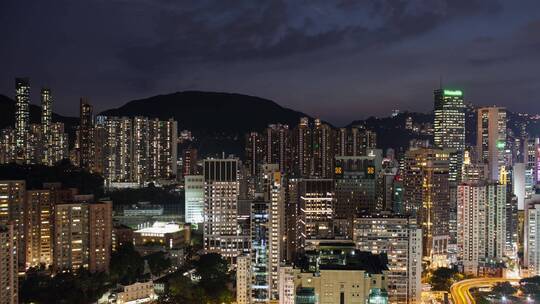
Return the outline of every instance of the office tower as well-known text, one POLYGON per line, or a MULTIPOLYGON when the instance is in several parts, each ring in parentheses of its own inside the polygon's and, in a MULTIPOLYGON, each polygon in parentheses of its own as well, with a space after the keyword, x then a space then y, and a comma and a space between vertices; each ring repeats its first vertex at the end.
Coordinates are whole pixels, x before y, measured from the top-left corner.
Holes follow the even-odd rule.
POLYGON ((453 149, 464 152, 465 148, 465 107, 463 97, 463 92, 460 90, 438 89, 434 91, 434 146, 441 149, 453 149))
POLYGON ((22 270, 24 268, 25 258, 25 243, 24 239, 25 231, 24 210, 24 206, 26 187, 26 182, 23 180, 4 180, 0 182, 0 224, 13 224, 13 228, 15 231, 18 243, 17 245, 18 251, 18 257, 17 259, 22 270))
POLYGON ((204 248, 206 252, 215 252, 230 260, 234 265, 236 261, 236 257, 249 247, 247 239, 238 233, 238 211, 239 175, 238 177, 239 163, 238 159, 230 158, 228 159, 205 159, 203 162, 203 172, 205 183, 205 187, 204 226, 203 230, 204 248))
POLYGON ((52 120, 52 106, 53 100, 52 95, 50 89, 46 88, 41 88, 41 104, 42 108, 41 115, 41 126, 42 136, 41 134, 42 143, 41 143, 43 151, 42 156, 43 156, 42 163, 47 165, 51 165, 50 159, 52 152, 51 142, 52 138, 51 134, 52 120))
POLYGON ((17 249, 17 232, 13 224, 4 224, 0 223, 0 304, 18 304, 18 272, 17 249))
POLYGON ((532 175, 533 179, 532 183, 536 185, 539 181, 540 157, 540 138, 529 138, 523 141, 523 145, 524 143, 523 152, 524 161, 527 169, 532 171, 532 175))
POLYGON ((185 222, 193 224, 200 224, 204 222, 205 191, 205 182, 203 175, 184 175, 185 191, 185 222))
POLYGON ((334 210, 335 197, 333 180, 329 179, 304 179, 299 182, 298 189, 298 193, 297 235, 297 251, 303 252, 306 240, 313 239, 320 239, 333 237, 333 223, 335 215, 334 210))
POLYGON ((293 131, 292 139, 293 161, 293 177, 307 177, 311 174, 312 162, 313 159, 312 132, 311 128, 309 124, 309 119, 306 117, 302 117, 299 124, 293 131))
POLYGON ((336 146, 336 156, 362 156, 367 155, 367 149, 376 149, 376 133, 362 128, 353 127, 349 129, 345 128, 341 128, 337 131, 336 146))
POLYGON ((53 261, 54 267, 57 271, 75 269, 82 267, 88 268, 88 209, 84 203, 76 202, 66 202, 55 205, 54 238, 53 261))
POLYGON ((26 260, 25 267, 39 267, 42 263, 46 267, 50 266, 53 262, 53 243, 54 205, 53 199, 49 190, 27 190, 24 206, 24 211, 25 233, 24 237, 25 241, 26 260))
POLYGON ((79 146, 80 160, 79 167, 89 170, 91 170, 93 166, 94 154, 93 156, 94 149, 93 126, 94 128, 93 111, 93 107, 89 103, 87 98, 82 97, 80 100, 80 113, 79 136, 79 140, 78 144, 79 146))
POLYGON ((177 151, 178 137, 178 127, 177 122, 171 119, 164 121, 155 119, 153 120, 149 120, 149 135, 150 143, 149 147, 150 151, 149 160, 149 177, 151 180, 164 179, 171 179, 176 177, 177 173, 177 163, 178 155, 177 151))
POLYGON ((16 90, 15 121, 15 137, 16 157, 19 162, 28 163, 30 157, 28 153, 28 139, 30 128, 29 104, 30 102, 30 86, 28 78, 16 78, 15 81, 16 90))
POLYGON ((481 162, 487 164, 489 168, 489 175, 492 180, 497 181, 499 180, 499 172, 505 164, 503 151, 505 150, 506 142, 506 110, 498 107, 486 107, 477 109, 477 152, 481 162))
POLYGON ((236 304, 252 304, 251 297, 252 273, 251 259, 251 255, 242 255, 237 258, 236 283, 236 304))
POLYGON ((182 159, 183 165, 182 163, 183 176, 191 175, 195 175, 198 174, 197 161, 198 163, 198 152, 196 148, 190 147, 186 149, 184 149, 182 159))
POLYGON ((261 196, 260 197, 256 197, 251 206, 251 248, 252 280, 251 293, 253 302, 268 302, 270 299, 270 279, 271 271, 269 268, 270 252, 269 248, 270 236, 270 203, 261 196))
POLYGON ((378 209, 377 202, 377 176, 381 168, 381 155, 379 153, 368 156, 336 157, 335 178, 335 188, 336 200, 334 206, 335 214, 336 218, 345 219, 351 219, 358 212, 362 210, 374 211, 378 209))
POLYGON ((359 216, 354 219, 354 226, 353 240, 358 250, 379 254, 386 253, 388 258, 388 291, 389 303, 421 303, 422 246, 421 228, 417 224, 415 218, 387 213, 375 214, 359 216))
POLYGON ((246 159, 245 164, 248 169, 249 176, 258 176, 258 171, 259 165, 264 162, 264 157, 265 147, 263 146, 264 140, 260 134, 256 132, 251 132, 246 135, 246 146, 245 150, 246 156, 245 154, 246 159))
POLYGON ((517 198, 518 210, 525 210, 525 199, 527 198, 526 193, 526 163, 514 163, 512 170, 512 192, 517 198))
POLYGON ((411 150, 406 153, 404 163, 403 182, 404 186, 403 197, 404 208, 405 212, 417 216, 418 223, 422 226, 423 246, 423 256, 431 259, 432 265, 444 265, 447 252, 447 244, 450 237, 449 225, 450 217, 449 213, 450 207, 449 176, 449 153, 444 150, 434 149, 420 149, 416 150, 411 150))
POLYGON ((466 273, 477 275, 480 267, 485 267, 492 261, 500 261, 504 256, 506 252, 506 185, 502 185, 494 183, 475 182, 477 183, 465 183, 458 186, 458 251, 466 273))
POLYGON ((313 162, 311 174, 312 177, 332 178, 334 169, 334 155, 335 151, 334 144, 334 138, 333 129, 328 125, 321 122, 320 119, 315 119, 314 127, 312 133, 312 148, 313 162))
POLYGON ((459 174, 463 160, 463 153, 465 149, 465 111, 466 109, 463 98, 463 92, 460 90, 440 89, 434 90, 434 147, 441 149, 452 149, 455 153, 451 159, 450 168, 450 181, 459 180, 459 174))
POLYGON ((291 164, 290 129, 288 125, 276 124, 270 124, 266 130, 265 136, 264 140, 265 140, 264 146, 266 147, 265 158, 265 163, 272 164, 279 164, 279 168, 281 172, 289 172, 291 164))
POLYGON ((377 177, 377 195, 378 199, 377 204, 380 210, 399 212, 399 210, 395 209, 393 203, 394 183, 396 179, 398 171, 398 167, 386 167, 380 171, 377 177))
POLYGON ((88 222, 89 265, 89 272, 108 272, 109 268, 112 244, 112 201, 102 201, 88 204, 88 222))

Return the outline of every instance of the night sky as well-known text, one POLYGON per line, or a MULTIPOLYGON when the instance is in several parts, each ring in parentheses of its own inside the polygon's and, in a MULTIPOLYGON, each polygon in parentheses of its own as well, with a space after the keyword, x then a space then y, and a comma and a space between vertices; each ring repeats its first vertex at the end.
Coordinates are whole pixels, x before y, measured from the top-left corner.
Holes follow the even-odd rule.
POLYGON ((464 89, 467 101, 477 104, 497 104, 513 110, 533 113, 540 112, 540 1, 450 0, 341 0, 277 1, 233 0, 98 0, 94 1, 72 0, 0 0, 0 93, 14 97, 14 76, 31 77, 33 103, 39 103, 38 94, 40 86, 51 86, 56 100, 54 111, 67 115, 78 114, 78 96, 88 96, 98 111, 119 106, 129 100, 184 90, 201 90, 243 93, 272 99, 282 105, 321 117, 339 126, 370 115, 387 116, 393 108, 426 112, 433 108, 432 94, 442 76, 444 84, 464 89))

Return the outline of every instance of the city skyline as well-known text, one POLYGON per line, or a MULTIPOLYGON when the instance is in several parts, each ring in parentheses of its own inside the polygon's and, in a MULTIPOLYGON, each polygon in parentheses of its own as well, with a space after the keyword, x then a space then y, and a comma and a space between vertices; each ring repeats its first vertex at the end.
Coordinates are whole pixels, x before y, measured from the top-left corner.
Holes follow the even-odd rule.
POLYGON ((192 90, 235 92, 272 99, 283 106, 296 109, 339 125, 371 115, 384 116, 394 108, 423 112, 431 102, 431 90, 438 88, 441 77, 445 86, 462 88, 466 93, 464 101, 482 105, 498 104, 512 111, 536 112, 526 106, 536 102, 538 77, 533 63, 537 57, 534 47, 538 42, 535 33, 540 25, 540 10, 536 1, 523 1, 517 5, 508 1, 449 1, 393 3, 385 2, 366 2, 362 4, 343 2, 332 4, 315 2, 307 4, 274 2, 264 5, 241 3, 225 6, 209 1, 177 5, 165 2, 134 1, 129 7, 122 1, 86 4, 61 2, 44 5, 34 3, 24 6, 8 2, 2 4, 1 16, 5 21, 6 48, 0 50, 0 62, 4 68, 0 86, 0 93, 12 97, 11 79, 15 76, 31 77, 34 88, 31 99, 36 103, 40 86, 51 87, 55 93, 58 113, 72 116, 76 115, 79 96, 88 96, 99 112, 138 98, 177 91, 192 90), (99 15, 102 21, 98 24, 87 19, 73 20, 75 16, 99 15), (137 25, 129 21, 138 16, 137 25))

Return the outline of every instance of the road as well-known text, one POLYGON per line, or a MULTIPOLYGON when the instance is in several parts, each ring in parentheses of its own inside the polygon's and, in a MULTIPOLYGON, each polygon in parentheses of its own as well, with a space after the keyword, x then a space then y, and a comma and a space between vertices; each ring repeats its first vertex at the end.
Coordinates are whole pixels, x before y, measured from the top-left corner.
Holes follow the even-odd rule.
POLYGON ((520 280, 516 279, 496 278, 475 278, 461 281, 456 283, 452 285, 450 290, 454 304, 474 304, 476 303, 470 292, 470 289, 477 288, 493 286, 494 284, 502 282, 516 282, 520 280))

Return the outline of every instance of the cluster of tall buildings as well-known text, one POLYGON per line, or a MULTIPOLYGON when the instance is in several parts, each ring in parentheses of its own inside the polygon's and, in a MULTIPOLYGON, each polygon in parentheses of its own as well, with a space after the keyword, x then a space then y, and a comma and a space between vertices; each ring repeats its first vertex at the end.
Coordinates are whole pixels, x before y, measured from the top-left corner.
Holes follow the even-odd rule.
POLYGON ((244 303, 309 301, 331 295, 347 298, 358 294, 357 301, 364 303, 373 297, 384 298, 390 303, 420 303, 422 269, 457 266, 462 272, 475 275, 498 273, 525 248, 531 269, 540 268, 540 244, 533 236, 540 227, 534 197, 540 163, 540 146, 537 138, 531 138, 525 133, 515 135, 507 126, 507 111, 499 107, 482 107, 475 110, 477 145, 466 144, 466 119, 471 107, 465 104, 463 90, 441 89, 434 90, 433 141, 413 146, 398 155, 391 148, 384 152, 376 147, 376 134, 362 127, 336 129, 318 120, 301 119, 296 127, 279 124, 269 125, 264 132, 252 132, 247 135, 245 161, 230 157, 203 159, 201 169, 189 169, 185 174, 186 221, 199 224, 203 228, 205 251, 221 253, 237 267, 237 302, 244 303), (342 286, 360 282, 346 279, 350 269, 338 256, 323 266, 304 267, 303 262, 320 260, 338 252, 351 254, 371 253, 385 261, 385 267, 375 272, 373 265, 359 267, 370 277, 382 276, 386 284, 366 286, 362 294, 342 286), (341 270, 339 280, 346 283, 332 291, 328 288, 337 277, 324 270, 341 270))
POLYGON ((7 128, 0 131, 0 163, 8 163, 15 162, 23 164, 38 164, 53 165, 65 158, 68 158, 68 137, 65 131, 63 122, 53 122, 52 116, 53 96, 52 91, 48 88, 41 88, 41 120, 39 124, 30 123, 30 83, 28 78, 17 78, 15 81, 16 92, 15 97, 15 128, 7 128))
POLYGON ((174 179, 177 174, 177 165, 178 127, 177 122, 171 119, 167 120, 152 119, 147 117, 120 117, 94 116, 93 107, 87 98, 80 98, 80 120, 75 132, 76 136, 71 149, 68 140, 68 136, 64 129, 64 124, 60 122, 53 122, 52 116, 53 96, 51 90, 47 88, 41 89, 41 124, 30 124, 30 86, 28 78, 16 78, 15 128, 1 129, 0 148, 0 163, 42 164, 51 166, 64 159, 68 159, 75 165, 103 176, 108 187, 125 187, 142 185, 151 181, 174 179))
MULTIPOLYGON (((24 271, 32 267, 50 269, 55 272, 76 269, 83 267, 92 272, 108 272, 112 245, 112 201, 96 201, 92 195, 79 195, 76 189, 64 188, 58 183, 45 183, 41 189, 28 189, 25 180, 1 180, 0 185, 0 238, 2 239, 0 252, 1 292, 7 292, 12 291, 15 297, 17 290, 17 276, 19 271, 24 271)), ((2 295, 5 300, 12 297, 2 295)))

